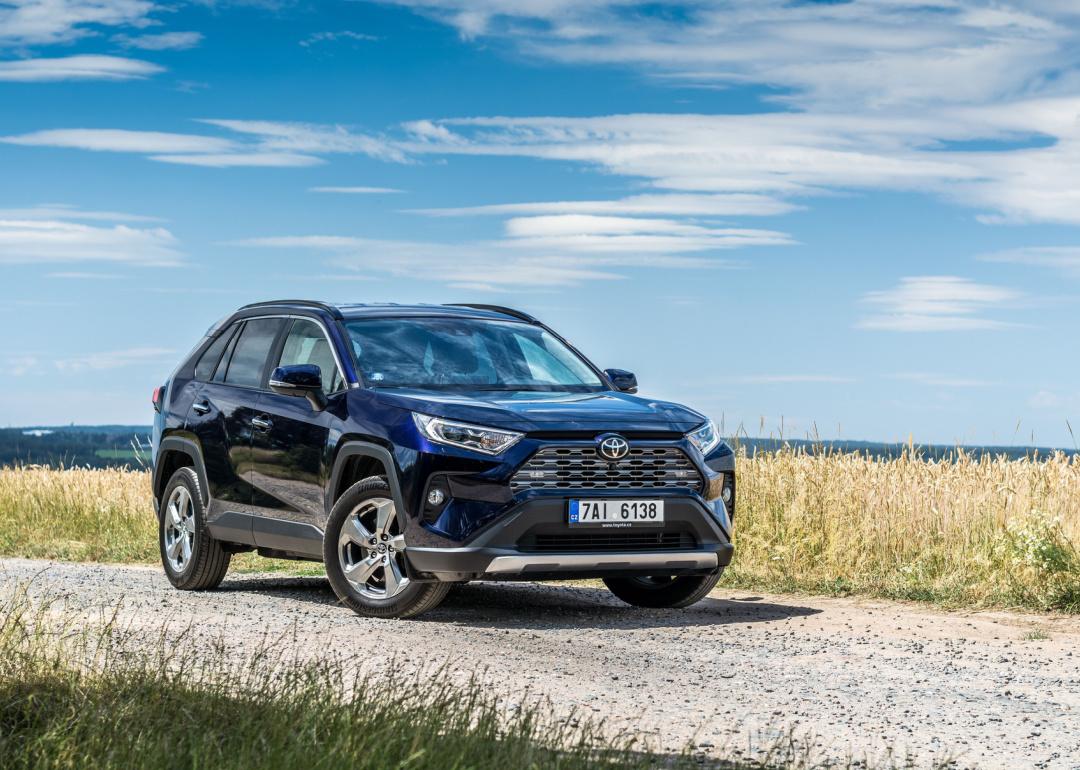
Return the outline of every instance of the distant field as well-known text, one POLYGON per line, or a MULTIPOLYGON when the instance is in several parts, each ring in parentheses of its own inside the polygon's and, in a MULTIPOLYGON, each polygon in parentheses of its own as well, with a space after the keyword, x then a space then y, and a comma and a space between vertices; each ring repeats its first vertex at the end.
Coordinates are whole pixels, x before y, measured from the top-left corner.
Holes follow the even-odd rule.
MULTIPOLYGON (((924 601, 952 607, 1005 607, 1080 612, 1080 459, 1057 454, 1041 459, 974 458, 962 453, 949 462, 929 460, 912 453, 893 459, 873 459, 860 454, 826 453, 815 455, 791 448, 739 459, 735 562, 725 575, 724 583, 762 590, 864 595, 924 601)), ((0 555, 80 560, 153 563, 158 559, 155 522, 150 509, 149 473, 140 470, 0 468, 0 555)), ((233 563, 242 570, 268 563, 247 554, 233 563)))
POLYGON ((0 466, 27 465, 44 465, 54 467, 86 467, 97 468, 129 466, 138 468, 149 462, 149 443, 151 430, 150 426, 70 426, 0 429, 0 466))
MULTIPOLYGON (((149 464, 151 426, 132 425, 80 426, 79 425, 0 429, 0 466, 27 465, 43 465, 53 467, 125 467, 142 468, 149 464)), ((904 443, 843 440, 824 441, 800 439, 755 438, 741 436, 730 440, 750 457, 789 448, 797 449, 812 455, 855 453, 879 459, 897 459, 914 450, 924 459, 954 461, 961 456, 978 459, 985 455, 995 458, 1003 456, 1014 460, 1034 456, 1045 457, 1060 451, 1071 457, 1076 451, 1030 446, 978 446, 958 448, 950 445, 912 445, 904 443)))

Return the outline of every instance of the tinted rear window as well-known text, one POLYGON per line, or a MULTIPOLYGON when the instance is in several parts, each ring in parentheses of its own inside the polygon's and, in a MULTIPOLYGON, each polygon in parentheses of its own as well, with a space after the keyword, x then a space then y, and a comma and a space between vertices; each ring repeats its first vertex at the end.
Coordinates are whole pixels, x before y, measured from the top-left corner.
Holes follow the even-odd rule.
POLYGON ((236 329, 236 325, 233 325, 219 335, 200 357, 195 369, 195 379, 206 381, 212 378, 225 348, 236 329))
POLYGON ((272 346, 283 323, 283 318, 253 319, 246 323, 235 346, 224 381, 230 384, 254 387, 261 385, 262 377, 272 346))

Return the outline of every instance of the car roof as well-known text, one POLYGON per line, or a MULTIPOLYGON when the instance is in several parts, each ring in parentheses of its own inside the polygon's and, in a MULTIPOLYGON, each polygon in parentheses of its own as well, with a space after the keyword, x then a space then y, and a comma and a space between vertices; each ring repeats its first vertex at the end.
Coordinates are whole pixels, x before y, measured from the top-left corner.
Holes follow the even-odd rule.
POLYGON ((309 300, 274 300, 246 305, 240 311, 256 309, 290 309, 321 310, 340 320, 371 318, 416 317, 456 317, 524 321, 530 323, 537 323, 536 319, 523 312, 500 306, 475 304, 446 305, 434 304, 362 303, 334 303, 309 300))

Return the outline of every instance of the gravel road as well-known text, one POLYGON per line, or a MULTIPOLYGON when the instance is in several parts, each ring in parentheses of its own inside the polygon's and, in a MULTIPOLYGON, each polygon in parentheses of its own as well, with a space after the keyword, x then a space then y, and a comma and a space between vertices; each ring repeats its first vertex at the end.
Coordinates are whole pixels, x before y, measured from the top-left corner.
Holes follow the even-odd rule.
POLYGON ((512 694, 528 689, 546 695, 561 709, 594 712, 614 728, 629 726, 652 733, 667 748, 678 749, 690 741, 705 753, 740 751, 748 756, 775 736, 792 730, 825 757, 879 759, 889 750, 924 767, 949 755, 962 767, 1011 768, 1080 768, 1080 620, 1001 613, 948 614, 896 603, 751 594, 720 588, 699 605, 684 611, 647 611, 624 606, 602 589, 568 585, 477 583, 457 589, 439 609, 414 621, 364 619, 339 606, 324 578, 233 575, 216 592, 188 593, 173 591, 158 568, 0 560, 0 584, 4 593, 32 578, 33 592, 66 595, 89 616, 118 607, 120 620, 155 635, 165 620, 178 630, 190 624, 199 638, 226 638, 236 651, 255 647, 266 634, 281 636, 306 654, 352 650, 375 661, 384 650, 413 666, 446 660, 460 672, 485 671, 488 679, 512 694))

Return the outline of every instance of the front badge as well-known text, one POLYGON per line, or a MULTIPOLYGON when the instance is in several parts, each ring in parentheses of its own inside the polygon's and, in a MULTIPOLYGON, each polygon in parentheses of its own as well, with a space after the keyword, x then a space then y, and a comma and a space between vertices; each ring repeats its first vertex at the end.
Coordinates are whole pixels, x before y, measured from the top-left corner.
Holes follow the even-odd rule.
POLYGON ((623 459, 629 452, 629 445, 626 439, 621 436, 614 434, 606 434, 598 438, 598 454, 604 459, 613 462, 623 459))

